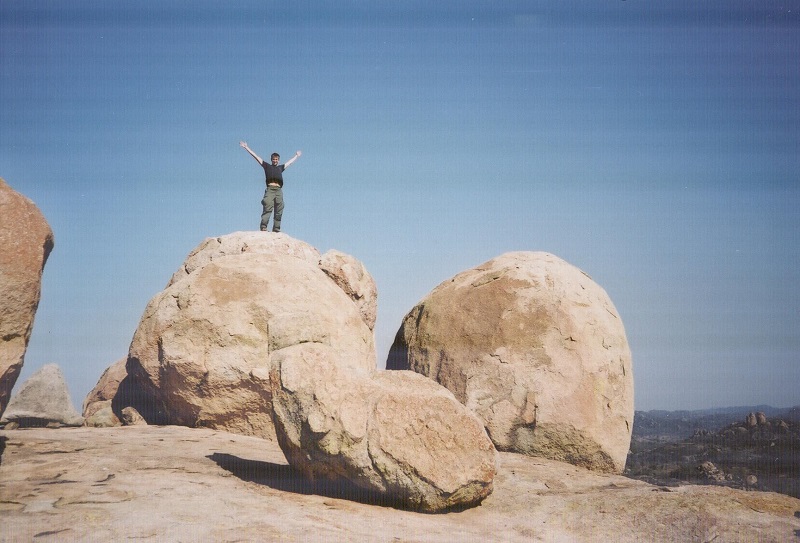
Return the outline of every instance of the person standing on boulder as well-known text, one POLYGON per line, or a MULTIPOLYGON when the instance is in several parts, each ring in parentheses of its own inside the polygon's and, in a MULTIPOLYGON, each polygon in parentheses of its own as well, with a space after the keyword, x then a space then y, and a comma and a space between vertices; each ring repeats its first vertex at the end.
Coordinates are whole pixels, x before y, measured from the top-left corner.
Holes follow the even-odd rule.
POLYGON ((270 163, 266 162, 258 156, 255 152, 251 150, 246 142, 240 140, 240 145, 264 168, 266 187, 262 203, 263 209, 260 226, 260 231, 267 231, 269 219, 274 209, 273 232, 280 232, 282 213, 284 209, 284 201, 282 191, 283 181, 282 174, 284 170, 300 157, 302 153, 298 150, 293 157, 284 164, 279 164, 280 156, 277 152, 272 154, 270 163))

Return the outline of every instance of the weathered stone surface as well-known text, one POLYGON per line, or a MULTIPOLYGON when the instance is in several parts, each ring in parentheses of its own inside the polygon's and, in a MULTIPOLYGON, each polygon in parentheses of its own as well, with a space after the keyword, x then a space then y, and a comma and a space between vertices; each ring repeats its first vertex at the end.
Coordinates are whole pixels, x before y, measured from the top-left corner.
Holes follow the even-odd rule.
POLYGON ((368 372, 325 345, 303 343, 273 353, 271 374, 274 417, 278 440, 290 464, 310 480, 348 481, 360 488, 406 507, 431 512, 477 504, 490 493, 495 472, 496 452, 479 419, 462 405, 443 387, 413 372, 368 372))
POLYGON ((19 390, 12 398, 2 418, 3 421, 15 421, 23 427, 36 426, 44 426, 50 423, 72 426, 83 424, 84 420, 77 412, 72 403, 63 374, 58 366, 54 364, 49 364, 44 366, 23 383, 19 390))
POLYGON ((168 286, 185 277, 193 271, 220 257, 248 253, 294 256, 319 265, 356 304, 370 329, 374 329, 377 313, 377 290, 374 280, 360 261, 352 256, 336 250, 330 250, 321 257, 318 250, 304 241, 295 239, 283 233, 273 233, 267 236, 262 232, 253 232, 245 231, 219 237, 208 238, 192 251, 184 263, 173 275, 168 286))
POLYGON ((796 540, 800 529, 800 500, 780 494, 704 486, 659 487, 617 475, 600 474, 560 462, 502 452, 492 494, 477 507, 448 514, 426 515, 384 506, 348 485, 310 484, 289 467, 277 443, 213 430, 176 427, 135 426, 111 428, 77 428, 0 431, 0 443, 6 443, 0 464, 0 540, 15 541, 312 541, 407 542, 498 541, 518 543, 565 542, 629 543, 647 541, 689 542, 693 541, 782 543, 796 540))
POLYGON ((318 256, 314 258, 286 235, 235 233, 203 244, 214 248, 213 257, 206 258, 201 250, 194 251, 188 260, 195 263, 181 267, 189 273, 172 281, 169 286, 149 302, 132 341, 126 366, 128 375, 114 400, 115 413, 128 406, 135 407, 148 423, 214 427, 249 435, 274 436, 270 391, 259 374, 267 375, 271 353, 299 343, 314 342, 327 345, 339 353, 350 355, 367 369, 375 368, 374 339, 353 302, 318 266, 318 256), (275 252, 257 244, 260 239, 284 240, 275 252), (220 247, 230 247, 221 254, 214 252, 220 247))
POLYGON ((352 256, 336 250, 330 250, 321 257, 320 266, 325 273, 334 280, 356 304, 365 322, 371 330, 374 330, 377 316, 377 288, 374 280, 367 270, 363 263, 352 256))
POLYGON ((169 286, 216 259, 220 257, 238 255, 246 253, 291 256, 304 260, 315 265, 320 261, 320 254, 318 250, 304 241, 295 239, 283 233, 273 233, 267 236, 263 232, 243 231, 223 236, 207 238, 189 254, 182 265, 173 275, 168 284, 169 286))
POLYGON ((621 318, 605 291, 579 269, 548 253, 516 252, 503 255, 443 282, 407 314, 399 330, 387 362, 387 369, 410 369, 437 380, 483 420, 492 440, 499 449, 566 461, 600 471, 622 472, 628 452, 634 414, 631 357, 621 318))
POLYGON ((4 180, 0 178, 0 255, 0 417, 6 408, 13 388, 21 371, 41 293, 41 279, 44 266, 54 245, 53 233, 40 211, 32 201, 12 189, 4 180))

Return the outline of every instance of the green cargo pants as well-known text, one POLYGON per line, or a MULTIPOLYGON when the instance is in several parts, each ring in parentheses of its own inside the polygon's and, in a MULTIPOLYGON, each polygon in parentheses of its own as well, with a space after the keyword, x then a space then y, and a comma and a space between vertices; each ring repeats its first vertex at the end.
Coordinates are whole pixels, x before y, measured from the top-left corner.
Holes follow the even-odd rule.
POLYGON ((264 231, 268 230, 268 224, 270 216, 274 209, 273 232, 280 232, 281 219, 284 208, 284 202, 281 187, 272 186, 268 186, 265 192, 262 201, 263 209, 260 226, 260 230, 264 231))

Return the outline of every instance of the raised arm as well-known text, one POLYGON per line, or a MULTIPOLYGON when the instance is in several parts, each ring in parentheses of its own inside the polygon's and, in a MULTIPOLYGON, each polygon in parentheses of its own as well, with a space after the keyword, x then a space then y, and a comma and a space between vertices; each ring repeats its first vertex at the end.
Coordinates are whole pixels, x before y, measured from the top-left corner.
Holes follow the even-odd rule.
POLYGON ((244 141, 240 141, 240 146, 244 148, 259 164, 263 164, 264 163, 262 159, 253 151, 249 148, 248 144, 244 141))
POLYGON ((287 168, 293 163, 301 156, 302 153, 299 149, 292 158, 287 161, 284 165, 285 168, 287 168))

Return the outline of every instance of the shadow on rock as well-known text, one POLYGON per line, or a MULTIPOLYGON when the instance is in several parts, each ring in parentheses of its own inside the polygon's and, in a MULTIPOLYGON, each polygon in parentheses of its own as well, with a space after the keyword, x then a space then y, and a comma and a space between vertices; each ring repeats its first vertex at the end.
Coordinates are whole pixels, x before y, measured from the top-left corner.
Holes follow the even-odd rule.
POLYGON ((223 469, 244 481, 264 485, 279 491, 308 495, 316 495, 339 499, 343 499, 369 505, 374 505, 404 510, 409 510, 402 502, 380 494, 366 491, 349 482, 332 482, 323 480, 312 482, 308 481, 290 466, 285 464, 276 464, 269 462, 249 460, 225 453, 213 453, 207 457, 223 469))

